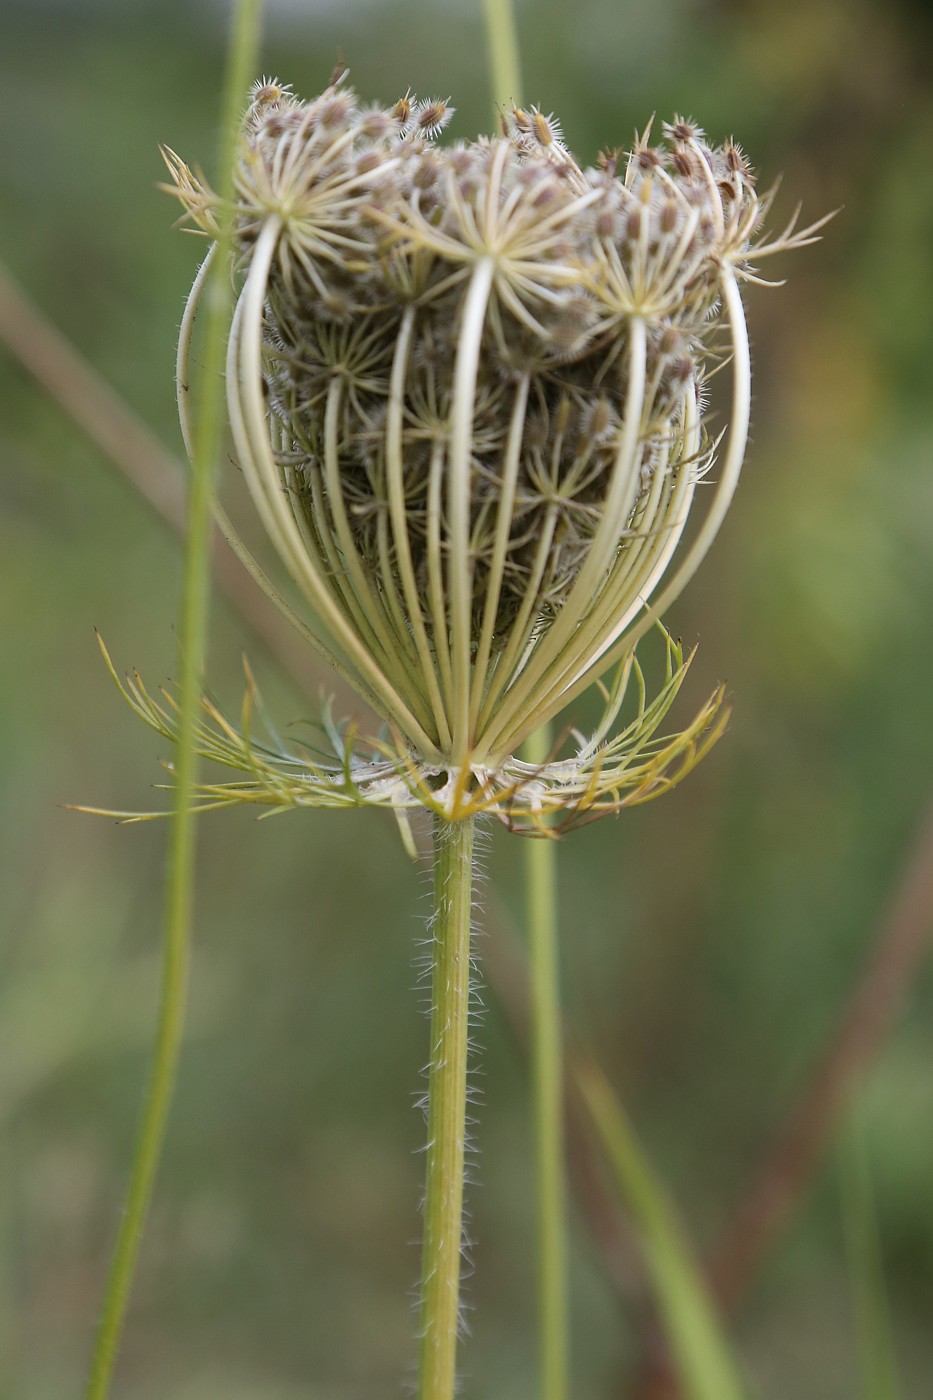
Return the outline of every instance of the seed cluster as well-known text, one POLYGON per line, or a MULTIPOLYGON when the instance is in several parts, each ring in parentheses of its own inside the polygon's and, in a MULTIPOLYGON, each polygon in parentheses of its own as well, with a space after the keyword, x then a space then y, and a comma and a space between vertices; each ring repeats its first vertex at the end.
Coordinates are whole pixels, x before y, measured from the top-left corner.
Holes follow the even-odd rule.
MULTIPOLYGON (((669 525, 670 501, 705 465, 700 434, 684 428, 698 421, 703 381, 721 338, 718 292, 723 261, 741 268, 762 211, 748 165, 737 145, 711 146, 691 121, 665 123, 661 141, 638 138, 631 153, 605 152, 594 169, 581 169, 566 149, 555 119, 534 108, 503 114, 501 135, 439 148, 433 141, 453 114, 446 102, 405 97, 390 108, 367 106, 340 80, 310 103, 275 82, 254 89, 236 175, 236 240, 245 271, 263 227, 277 219, 279 234, 267 284, 263 320, 263 376, 274 450, 296 519, 314 552, 337 577, 360 565, 370 577, 398 580, 401 551, 406 554, 425 620, 445 595, 450 509, 445 489, 458 396, 469 395, 469 545, 473 648, 486 622, 492 654, 502 649, 518 618, 530 637, 546 632, 580 573, 604 516, 610 489, 625 502, 604 574, 629 552, 634 562, 669 525), (458 376, 458 356, 477 268, 489 266, 477 365, 467 385, 458 376), (400 457, 405 539, 393 523, 390 478, 400 457), (644 325, 644 353, 633 358, 633 323, 644 325), (624 453, 627 481, 612 486, 624 453)), ((213 195, 169 152, 177 192, 203 230, 214 233, 213 195)))

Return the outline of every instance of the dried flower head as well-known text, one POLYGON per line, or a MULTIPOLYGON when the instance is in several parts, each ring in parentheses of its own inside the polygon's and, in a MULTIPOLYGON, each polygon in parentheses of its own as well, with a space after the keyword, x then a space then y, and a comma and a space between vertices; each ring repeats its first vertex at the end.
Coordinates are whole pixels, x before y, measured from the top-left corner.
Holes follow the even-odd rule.
MULTIPOLYGON (((503 135, 440 148, 432 140, 453 114, 448 102, 406 95, 389 108, 364 106, 341 76, 319 98, 303 103, 277 80, 258 83, 245 117, 236 175, 235 258, 241 283, 229 341, 227 392, 236 455, 268 534, 316 617, 311 640, 385 719, 389 736, 357 759, 334 730, 341 763, 321 769, 284 750, 261 757, 289 781, 271 782, 248 739, 239 739, 241 765, 255 774, 250 800, 293 806, 326 788, 400 808, 424 802, 452 819, 483 807, 520 826, 559 808, 570 821, 655 794, 690 766, 715 734, 716 695, 682 736, 655 737, 687 664, 671 642, 667 683, 620 736, 608 737, 635 667, 633 645, 683 587, 711 545, 734 491, 745 451, 750 393, 749 356, 739 286, 763 256, 812 241, 818 225, 767 241, 758 234, 767 205, 737 145, 712 146, 695 123, 677 116, 654 144, 649 130, 587 170, 575 163, 553 115, 514 108, 503 119, 503 135), (613 664, 621 664, 597 736, 543 769, 530 769, 515 758, 522 741, 613 664), (713 366, 728 357, 733 376, 731 421, 723 441, 710 441, 703 423, 704 383, 713 366), (680 548, 699 482, 715 468, 716 482, 688 548, 680 548)), ((166 152, 174 190, 197 229, 216 234, 218 198, 174 153, 166 152)), ((181 420, 189 438, 186 365, 204 269, 189 299, 179 359, 181 420)), ((230 759, 231 730, 212 712, 221 736, 212 754, 230 759)))

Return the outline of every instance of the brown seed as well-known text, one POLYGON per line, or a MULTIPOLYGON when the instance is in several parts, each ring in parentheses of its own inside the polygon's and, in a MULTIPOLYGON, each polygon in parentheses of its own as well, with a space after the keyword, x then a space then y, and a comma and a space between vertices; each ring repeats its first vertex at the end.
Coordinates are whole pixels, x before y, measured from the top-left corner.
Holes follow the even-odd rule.
POLYGON ((691 124, 681 119, 674 122, 670 128, 672 137, 675 141, 686 143, 694 139, 696 135, 696 128, 691 124))
POLYGON ((548 146, 554 143, 554 134, 550 122, 541 112, 534 112, 532 120, 534 138, 543 146, 548 146))
POLYGON ((417 125, 420 130, 430 132, 442 121, 447 109, 446 101, 436 100, 425 104, 419 111, 417 118, 417 125))

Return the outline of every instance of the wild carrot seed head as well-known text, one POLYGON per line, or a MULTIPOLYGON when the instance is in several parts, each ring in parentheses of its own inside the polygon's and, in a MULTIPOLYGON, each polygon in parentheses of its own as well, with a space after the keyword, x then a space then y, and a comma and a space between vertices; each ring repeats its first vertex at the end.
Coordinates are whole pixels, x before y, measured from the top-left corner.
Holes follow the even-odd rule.
MULTIPOLYGON (((553 114, 514 108, 503 117, 503 134, 440 148, 433 139, 453 115, 448 102, 406 95, 390 107, 364 106, 341 78, 310 103, 272 79, 256 85, 246 117, 236 175, 235 254, 243 281, 231 338, 227 389, 238 455, 270 535, 361 689, 419 752, 473 769, 503 763, 527 734, 624 649, 676 555, 699 481, 715 457, 700 412, 708 369, 727 351, 735 359, 734 421, 717 494, 697 538, 662 595, 668 602, 705 554, 728 502, 743 456, 749 394, 747 351, 736 280, 752 275, 752 259, 809 240, 814 230, 754 244, 763 210, 748 163, 734 142, 713 146, 695 123, 677 116, 655 143, 643 132, 628 155, 611 151, 591 170, 573 160, 553 114)), ((169 152, 175 192, 203 232, 216 232, 212 192, 169 152)))

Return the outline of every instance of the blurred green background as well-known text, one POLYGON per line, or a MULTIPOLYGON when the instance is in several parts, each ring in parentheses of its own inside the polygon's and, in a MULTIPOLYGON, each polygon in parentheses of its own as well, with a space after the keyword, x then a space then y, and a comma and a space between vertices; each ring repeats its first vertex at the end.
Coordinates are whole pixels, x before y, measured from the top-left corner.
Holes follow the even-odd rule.
MULTIPOLYGON (((757 376, 752 443, 741 490, 715 549, 668 624, 700 649, 681 714, 727 677, 736 711, 728 734, 697 774, 664 801, 572 835, 559 851, 568 1014, 613 1078, 701 1250, 711 1246, 826 1038, 868 952, 932 788, 933 238, 931 19, 922 1, 526 0, 517 8, 527 99, 557 112, 581 162, 628 140, 650 114, 690 113, 718 140, 734 132, 768 183, 783 171, 774 225, 802 198, 808 219, 843 205, 821 244, 772 266, 788 287, 748 295, 757 376)), ((386 1400, 412 1375, 422 1121, 416 1107, 428 1037, 415 961, 424 931, 427 872, 404 857, 391 819, 375 813, 301 813, 258 824, 238 811, 204 820, 189 1041, 114 1393, 131 1400, 386 1400)), ((55 1400, 79 1394, 128 1165, 156 1004, 165 827, 126 827, 62 810, 63 802, 145 807, 165 749, 122 705, 102 667, 91 629, 101 629, 119 668, 137 666, 152 685, 174 672, 179 544, 13 360, 0 351, 0 631, 0 924, 0 1176, 0 1397, 55 1400)), ((170 227, 177 211, 157 189, 160 140, 211 170, 226 18, 222 4, 0 2, 0 82, 4 96, 0 255, 29 293, 174 450, 173 341, 199 248, 170 227)), ((525 1059, 492 992, 484 992, 472 1212, 471 1338, 464 1350, 464 1397, 526 1400, 534 1394, 533 1215, 525 1059)), ((860 1093, 904 1397, 928 1397, 933 1359, 933 978, 925 967, 860 1093)), ((269 12, 264 66, 310 97, 325 84, 339 51, 365 97, 389 101, 407 90, 453 97, 456 136, 487 128, 489 99, 478 5, 293 1, 269 12)), ((848 1400, 858 1393, 857 1348, 837 1169, 832 1156, 741 1308, 734 1334, 753 1394, 763 1400, 848 1400)), ((640 1318, 580 1215, 574 1216, 574 1400, 624 1400, 639 1353, 640 1318)), ((317 695, 297 696, 219 601, 214 616, 211 682, 228 705, 238 703, 244 645, 282 722, 316 711, 317 695)), ((491 832, 488 942, 520 917, 521 843, 501 830, 491 832)))

